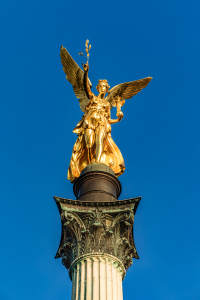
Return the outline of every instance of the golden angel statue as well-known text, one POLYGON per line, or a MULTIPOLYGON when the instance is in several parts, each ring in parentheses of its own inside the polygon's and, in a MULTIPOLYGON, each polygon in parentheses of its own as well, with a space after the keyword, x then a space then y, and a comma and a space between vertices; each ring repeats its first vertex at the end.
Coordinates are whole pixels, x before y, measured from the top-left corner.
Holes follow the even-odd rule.
MULTIPOLYGON (((79 122, 73 131, 78 136, 72 151, 72 155, 68 171, 68 179, 73 182, 79 177, 82 170, 88 165, 92 163, 103 163, 110 167, 114 172, 117 177, 121 175, 124 172, 125 168, 123 156, 111 137, 111 124, 120 122, 123 117, 121 109, 125 102, 125 99, 130 99, 148 85, 152 78, 153 77, 149 77, 131 82, 127 82, 117 85, 110 89, 107 80, 99 80, 98 84, 96 88, 99 93, 97 97, 91 90, 92 85, 88 77, 89 63, 83 64, 83 71, 76 63, 65 48, 62 45, 60 54, 64 72, 65 72, 67 80, 72 84, 75 94, 79 101, 81 109, 84 114, 79 122), (111 119, 111 115, 110 111, 113 107, 117 107, 117 119, 111 119)), ((86 46, 87 57, 89 55, 86 46)))

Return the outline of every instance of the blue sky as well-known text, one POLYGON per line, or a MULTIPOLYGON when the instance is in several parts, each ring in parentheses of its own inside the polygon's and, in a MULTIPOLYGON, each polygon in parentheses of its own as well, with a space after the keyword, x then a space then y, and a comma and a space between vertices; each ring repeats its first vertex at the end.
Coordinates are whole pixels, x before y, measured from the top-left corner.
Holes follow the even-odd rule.
POLYGON ((66 80, 59 57, 60 46, 64 45, 80 66, 84 59, 77 54, 84 49, 85 40, 89 39, 92 45, 90 60, 90 78, 93 84, 93 92, 99 79, 107 79, 111 87, 122 82, 135 80, 149 76, 154 77, 146 89, 133 98, 127 101, 123 107, 124 119, 112 127, 112 136, 124 156, 126 168, 125 172, 120 178, 123 189, 120 199, 142 196, 135 219, 134 233, 136 246, 140 259, 133 261, 133 265, 128 271, 123 284, 124 299, 144 300, 200 300, 200 240, 199 236, 200 222, 199 214, 200 208, 200 158, 200 123, 199 119, 200 103, 199 91, 200 43, 200 0, 171 1, 146 0, 134 1, 100 1, 28 0, 1 0, 0 5, 0 26, 1 30, 0 49, 0 94, 1 158, 0 189, 1 200, 0 221, 1 240, 0 255, 1 259, 0 292, 0 300, 71 299, 71 283, 66 270, 58 259, 54 259, 59 244, 61 233, 60 217, 52 196, 57 196, 75 199, 71 183, 67 181, 67 170, 76 136, 72 131, 82 116, 71 86, 66 80))

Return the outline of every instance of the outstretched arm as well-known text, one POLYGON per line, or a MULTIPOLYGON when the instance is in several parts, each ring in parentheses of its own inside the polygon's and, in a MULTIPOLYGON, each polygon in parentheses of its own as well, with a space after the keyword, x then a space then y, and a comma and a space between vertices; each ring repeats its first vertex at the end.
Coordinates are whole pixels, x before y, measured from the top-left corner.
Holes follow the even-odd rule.
POLYGON ((110 108, 109 106, 108 118, 108 122, 109 124, 113 124, 117 123, 121 121, 123 117, 123 113, 121 111, 117 113, 117 115, 118 119, 110 119, 110 108))
POLYGON ((84 74, 84 80, 83 78, 84 83, 84 87, 88 97, 90 100, 93 96, 93 94, 88 83, 89 82, 88 77, 88 73, 89 67, 88 62, 85 64, 83 64, 84 74))
POLYGON ((121 111, 118 115, 117 113, 118 119, 110 119, 108 120, 109 124, 113 124, 121 121, 123 117, 123 113, 121 111))

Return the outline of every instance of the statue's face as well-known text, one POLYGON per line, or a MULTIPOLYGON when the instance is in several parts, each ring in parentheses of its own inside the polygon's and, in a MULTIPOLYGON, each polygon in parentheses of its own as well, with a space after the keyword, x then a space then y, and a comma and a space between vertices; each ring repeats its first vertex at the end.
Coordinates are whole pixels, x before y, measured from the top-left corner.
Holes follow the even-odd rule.
POLYGON ((107 83, 103 82, 99 85, 99 92, 102 93, 106 93, 107 91, 107 83))

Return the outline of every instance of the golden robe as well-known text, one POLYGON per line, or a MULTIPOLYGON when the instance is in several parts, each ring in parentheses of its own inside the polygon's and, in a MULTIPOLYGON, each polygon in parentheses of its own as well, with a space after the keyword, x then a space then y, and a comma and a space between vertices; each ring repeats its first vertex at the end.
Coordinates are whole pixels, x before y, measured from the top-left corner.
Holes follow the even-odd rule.
MULTIPOLYGON (((71 159, 68 171, 68 175, 67 178, 73 182, 79 177, 82 170, 88 165, 87 152, 87 148, 84 135, 84 131, 93 118, 96 113, 97 115, 97 123, 95 129, 99 126, 103 126, 105 133, 105 137, 103 143, 103 154, 102 152, 100 163, 104 163, 112 169, 117 177, 123 173, 125 169, 123 156, 111 137, 111 127, 109 123, 108 116, 106 109, 107 104, 104 104, 108 101, 103 101, 99 104, 95 95, 88 105, 86 109, 86 113, 79 122, 73 131, 75 133, 77 133, 78 137, 74 145, 71 159)), ((95 162, 95 141, 91 151, 93 159, 91 163, 95 162)))

